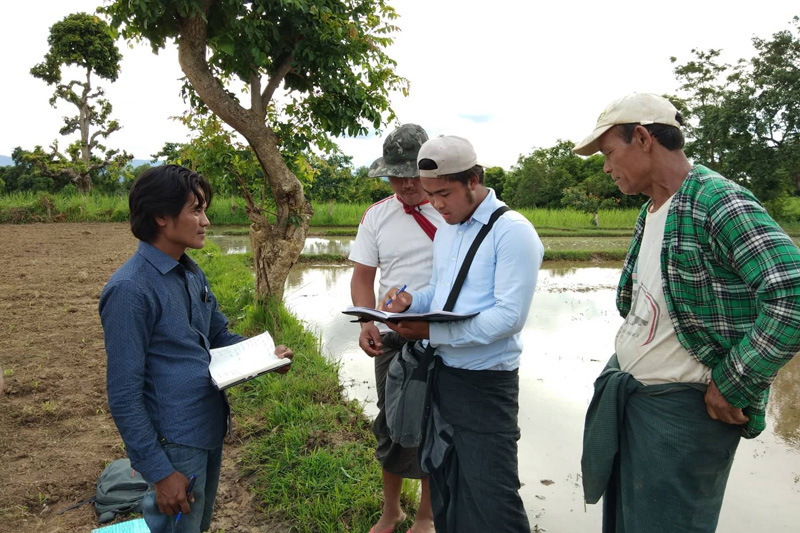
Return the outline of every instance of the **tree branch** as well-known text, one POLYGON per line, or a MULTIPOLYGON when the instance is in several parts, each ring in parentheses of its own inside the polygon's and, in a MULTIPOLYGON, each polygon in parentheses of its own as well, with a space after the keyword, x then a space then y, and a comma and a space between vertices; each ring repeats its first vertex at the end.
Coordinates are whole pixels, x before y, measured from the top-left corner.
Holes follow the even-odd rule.
POLYGON ((249 84, 250 86, 251 111, 260 117, 266 117, 266 109, 262 102, 261 95, 261 78, 257 70, 251 71, 249 84))
POLYGON ((281 82, 290 71, 293 58, 293 52, 287 58, 282 65, 278 68, 270 79, 261 96, 261 102, 263 108, 265 111, 274 94, 281 82))
POLYGON ((203 12, 178 21, 179 35, 178 39, 179 65, 194 89, 206 105, 224 121, 247 136, 247 133, 253 131, 252 119, 249 112, 227 93, 219 81, 213 74, 206 59, 207 35, 207 27, 206 20, 214 0, 203 0, 203 12))

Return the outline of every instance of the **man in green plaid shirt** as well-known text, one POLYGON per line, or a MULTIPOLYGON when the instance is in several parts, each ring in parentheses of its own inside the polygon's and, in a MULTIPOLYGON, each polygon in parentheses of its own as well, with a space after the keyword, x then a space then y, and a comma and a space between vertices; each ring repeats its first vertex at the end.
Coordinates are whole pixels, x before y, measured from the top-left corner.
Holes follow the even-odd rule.
POLYGON ((595 503, 604 495, 603 531, 626 532, 673 531, 710 532, 715 531, 726 483, 740 437, 755 438, 765 427, 765 412, 770 386, 778 371, 800 350, 800 250, 767 213, 752 193, 702 165, 692 165, 683 153, 682 117, 669 101, 653 94, 635 93, 610 104, 597 121, 594 131, 573 150, 583 156, 599 151, 606 157, 604 168, 624 194, 643 194, 649 197, 638 218, 618 287, 617 306, 625 321, 616 336, 616 353, 595 383, 595 394, 587 413, 582 462, 586 502, 595 503))

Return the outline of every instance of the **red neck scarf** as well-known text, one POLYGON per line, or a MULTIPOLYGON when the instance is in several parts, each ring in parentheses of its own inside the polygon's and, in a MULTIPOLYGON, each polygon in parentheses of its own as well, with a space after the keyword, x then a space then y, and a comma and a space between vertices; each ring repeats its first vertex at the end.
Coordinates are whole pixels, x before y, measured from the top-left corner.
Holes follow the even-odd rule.
POLYGON ((415 205, 406 204, 399 195, 395 195, 401 203, 406 214, 411 214, 417 223, 431 240, 433 240, 437 229, 421 212, 420 206, 428 203, 427 200, 415 205))

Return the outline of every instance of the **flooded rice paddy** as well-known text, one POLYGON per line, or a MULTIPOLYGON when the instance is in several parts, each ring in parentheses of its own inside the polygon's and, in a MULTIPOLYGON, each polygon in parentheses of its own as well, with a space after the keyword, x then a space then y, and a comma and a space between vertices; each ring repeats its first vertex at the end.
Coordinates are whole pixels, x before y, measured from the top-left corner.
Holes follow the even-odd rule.
MULTIPOLYGON (((626 250, 630 242, 630 237, 606 237, 601 239, 590 237, 548 237, 542 239, 546 250, 594 250, 598 251, 621 250, 626 250)), ((336 254, 349 255, 355 237, 342 236, 344 237, 307 237, 302 253, 311 254, 336 254)), ((248 235, 229 235, 217 233, 209 235, 209 239, 227 253, 244 253, 250 250, 250 241, 248 235)))
MULTIPOLYGON (((584 506, 580 478, 580 461, 583 417, 592 394, 592 383, 612 353, 615 333, 621 322, 613 304, 619 269, 613 268, 542 269, 533 303, 523 334, 525 346, 520 371, 520 424, 522 435, 519 445, 520 476, 523 486, 521 492, 532 525, 548 532, 600 531, 601 505, 584 506)), ((800 360, 796 359, 785 368, 773 388, 767 431, 757 439, 741 442, 728 486, 718 529, 722 532, 787 532, 800 530, 800 392, 800 360)), ((325 354, 340 364, 340 376, 349 396, 362 402, 367 414, 373 417, 376 411, 372 360, 357 347, 358 327, 339 311, 350 305, 349 284, 352 270, 349 266, 296 266, 287 281, 286 300, 288 307, 322 337, 325 354)))

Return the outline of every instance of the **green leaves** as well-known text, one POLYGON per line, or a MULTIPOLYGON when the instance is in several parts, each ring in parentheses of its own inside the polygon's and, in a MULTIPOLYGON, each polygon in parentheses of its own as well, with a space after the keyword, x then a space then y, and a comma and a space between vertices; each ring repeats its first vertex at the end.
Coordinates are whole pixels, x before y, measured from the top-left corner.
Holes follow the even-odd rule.
POLYGON ((118 76, 121 56, 106 22, 93 15, 82 13, 69 15, 51 27, 48 41, 50 48, 43 63, 37 64, 30 73, 52 85, 60 82, 60 65, 74 65, 88 70, 109 81, 115 81, 118 76))
POLYGON ((681 89, 685 97, 680 106, 691 123, 688 132, 687 155, 696 162, 704 164, 751 189, 762 201, 771 202, 791 191, 795 194, 800 193, 800 108, 797 104, 800 99, 800 24, 795 16, 792 31, 777 32, 769 39, 754 37, 752 42, 758 54, 750 59, 741 59, 733 65, 719 62, 720 51, 712 49, 707 51, 692 50, 695 59, 677 65, 674 70, 677 79, 682 82, 681 89))
POLYGON ((49 85, 55 85, 55 91, 49 101, 54 107, 59 99, 74 105, 78 110, 78 115, 64 118, 64 125, 60 131, 60 135, 68 135, 80 130, 81 138, 70 145, 67 151, 69 159, 59 153, 55 142, 51 154, 45 154, 39 147, 33 152, 28 152, 28 161, 36 166, 43 175, 57 178, 65 176, 74 183, 80 192, 87 192, 92 188, 93 178, 101 174, 110 175, 126 164, 130 157, 126 154, 117 155, 117 151, 108 151, 100 141, 121 128, 117 121, 108 121, 112 109, 111 104, 103 98, 104 90, 92 86, 92 73, 113 82, 117 79, 121 55, 114 41, 113 32, 104 21, 95 16, 83 12, 69 15, 51 27, 48 41, 50 48, 42 63, 36 65, 30 70, 33 76, 43 80, 49 85), (85 70, 85 80, 62 82, 60 68, 65 65, 76 66, 85 70))

